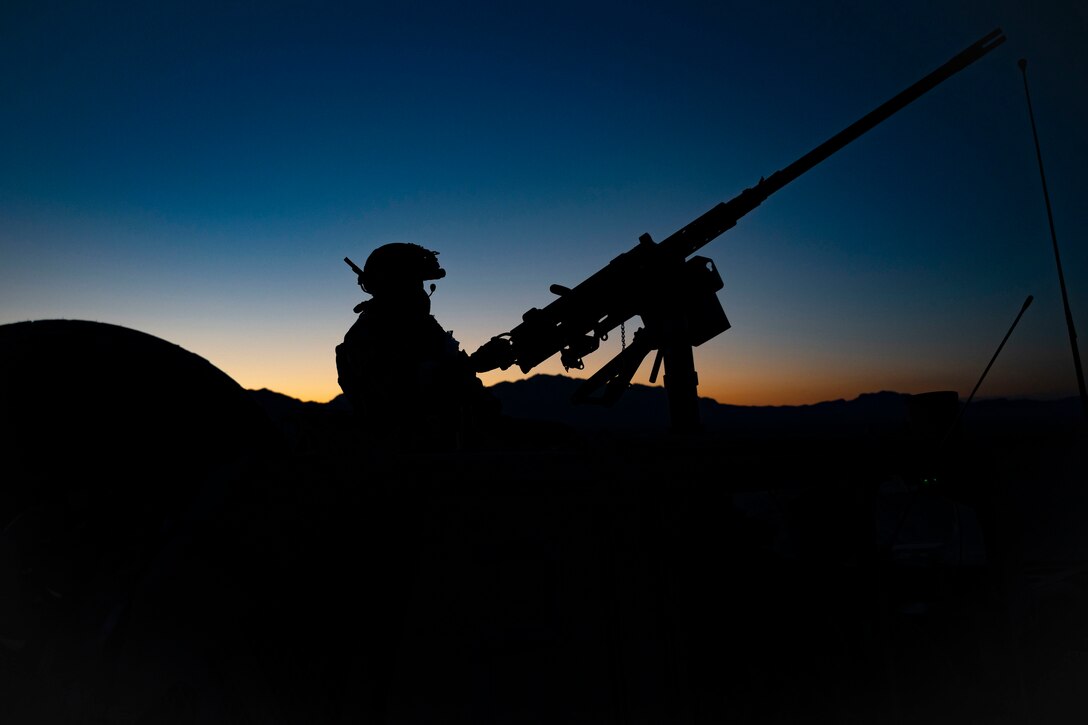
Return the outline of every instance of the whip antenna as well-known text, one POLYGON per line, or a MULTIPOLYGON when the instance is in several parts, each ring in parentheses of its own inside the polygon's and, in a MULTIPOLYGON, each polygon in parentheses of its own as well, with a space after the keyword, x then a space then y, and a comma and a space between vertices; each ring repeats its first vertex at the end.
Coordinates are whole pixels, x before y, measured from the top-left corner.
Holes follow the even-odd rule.
POLYGON ((961 408, 955 420, 946 433, 942 441, 942 445, 948 440, 960 421, 964 412, 970 403, 1008 339, 1019 322, 1024 313, 1033 301, 1033 295, 1028 295, 1015 319, 974 387, 970 395, 961 408))
POLYGON ((1026 71, 1027 61, 1023 57, 1017 62, 1022 74, 1027 105, 1037 157, 1050 232, 1068 331, 1082 406, 1086 419, 1088 419, 1088 392, 1081 363, 1073 320, 1068 298, 1055 230, 1038 136, 1028 86, 1026 71))

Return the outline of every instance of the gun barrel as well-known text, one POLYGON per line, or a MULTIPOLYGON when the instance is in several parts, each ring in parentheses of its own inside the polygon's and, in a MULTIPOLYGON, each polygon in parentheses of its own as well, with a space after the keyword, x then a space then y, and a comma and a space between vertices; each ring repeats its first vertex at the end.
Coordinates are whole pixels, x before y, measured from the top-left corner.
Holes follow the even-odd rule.
POLYGON ((663 270, 676 269, 693 253, 729 229, 772 194, 953 75, 982 57, 1006 40, 1001 30, 995 29, 910 86, 784 168, 773 173, 728 201, 721 202, 658 244, 644 235, 634 248, 622 254, 573 288, 552 288, 561 295, 542 309, 530 309, 523 317, 523 321, 503 337, 494 339, 487 350, 502 346, 502 356, 480 354, 478 372, 487 371, 501 358, 503 369, 514 363, 526 372, 563 348, 576 345, 582 336, 591 333, 599 337, 632 316, 643 313, 647 298, 640 290, 662 277, 663 270))
POLYGON ((759 181, 755 187, 746 190, 729 201, 720 203, 697 219, 661 242, 662 251, 686 257, 735 225, 737 220, 760 204, 769 196, 847 145, 953 75, 987 54, 1007 39, 998 27, 953 57, 944 64, 784 168, 759 181))

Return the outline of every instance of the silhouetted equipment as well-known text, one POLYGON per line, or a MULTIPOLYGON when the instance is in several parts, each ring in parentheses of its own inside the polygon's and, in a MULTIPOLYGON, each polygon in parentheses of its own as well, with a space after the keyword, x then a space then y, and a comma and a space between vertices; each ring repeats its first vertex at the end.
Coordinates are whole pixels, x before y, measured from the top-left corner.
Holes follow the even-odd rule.
POLYGON ((986 376, 1024 313, 1033 301, 1033 295, 1028 295, 1016 317, 972 390, 968 398, 960 409, 956 419, 950 427, 942 440, 942 445, 948 440, 961 419, 966 408, 971 402, 986 376))
POLYGON ((955 390, 940 390, 909 395, 908 404, 908 419, 915 438, 929 446, 936 447, 947 434, 961 407, 959 395, 955 390))
POLYGON ((574 396, 574 401, 610 405, 622 395, 643 359, 652 350, 658 350, 650 382, 655 382, 661 361, 665 362, 665 381, 673 429, 686 432, 699 427, 697 381, 692 349, 731 327, 715 293, 722 288, 722 280, 710 258, 690 255, 732 227, 769 196, 957 72, 971 64, 1006 40, 1000 29, 995 29, 905 90, 781 170, 759 180, 758 184, 719 204, 658 244, 644 233, 638 244, 574 287, 552 285, 551 291, 560 296, 542 309, 533 308, 524 313, 522 322, 510 331, 492 338, 471 355, 477 373, 517 364, 525 373, 559 352, 565 369, 583 369, 583 357, 597 350, 610 331, 637 315, 645 326, 636 331, 632 344, 583 383, 574 396), (603 394, 594 398, 593 393, 603 386, 603 394))
POLYGON ((1071 310, 1069 303, 1055 231, 1051 206, 1043 164, 1038 136, 1028 88, 1026 72, 1027 59, 1021 58, 1017 63, 1022 72, 1026 98, 1040 174, 1050 232, 1064 308, 1065 315, 1081 402, 1086 419, 1088 419, 1088 389, 1085 382, 1071 310))
POLYGON ((363 270, 358 267, 351 259, 345 256, 344 260, 355 273, 360 280, 360 285, 362 284, 361 280, 363 275, 363 270))
MULTIPOLYGON (((357 276, 359 286, 365 290, 363 286, 363 270, 358 267, 351 259, 345 256, 344 260, 355 273, 357 276)), ((364 308, 366 300, 358 304, 353 308, 353 312, 357 314, 364 308)))
MULTIPOLYGON (((965 411, 972 401, 977 391, 1024 313, 1033 301, 1033 295, 1028 295, 1012 324, 1006 333, 965 402, 959 406, 954 418, 928 457, 934 459, 941 453, 959 425, 965 411)), ((915 501, 921 490, 921 487, 915 487, 911 493, 901 513, 887 545, 890 551, 898 542, 898 538, 909 516, 913 514, 915 501)), ((951 391, 946 391, 939 393, 931 393, 930 396, 947 396, 951 391)), ((957 403, 954 398, 948 402, 957 403)))

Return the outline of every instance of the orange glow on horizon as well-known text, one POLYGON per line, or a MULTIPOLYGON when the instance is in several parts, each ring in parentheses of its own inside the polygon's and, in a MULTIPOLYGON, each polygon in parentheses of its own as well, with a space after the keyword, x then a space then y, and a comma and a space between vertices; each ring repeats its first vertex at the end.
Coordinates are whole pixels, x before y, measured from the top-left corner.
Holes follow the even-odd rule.
MULTIPOLYGON (((752 406, 776 406, 805 405, 840 399, 853 399, 862 394, 891 390, 902 393, 916 393, 945 388, 920 384, 905 386, 874 385, 850 389, 840 380, 828 380, 786 381, 780 378, 769 377, 763 378, 735 376, 734 380, 712 380, 699 386, 699 396, 712 399, 722 404, 752 406)), ((269 382, 259 382, 244 376, 234 378, 246 389, 267 389, 306 402, 328 403, 342 393, 334 376, 330 379, 269 382)), ((562 371, 561 365, 558 371, 534 371, 527 375, 515 369, 485 373, 479 376, 482 382, 489 387, 501 382, 513 382, 539 375, 563 375, 577 379, 585 379, 588 375, 575 375, 562 371)), ((631 382, 636 385, 650 385, 643 375, 642 381, 637 377, 631 382)), ((653 387, 663 387, 660 379, 653 387)))

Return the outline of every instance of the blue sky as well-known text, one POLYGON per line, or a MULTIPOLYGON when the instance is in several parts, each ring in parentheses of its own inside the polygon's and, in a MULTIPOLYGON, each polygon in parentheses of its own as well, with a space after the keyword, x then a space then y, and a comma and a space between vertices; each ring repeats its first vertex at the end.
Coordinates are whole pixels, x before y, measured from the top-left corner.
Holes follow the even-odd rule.
MULTIPOLYGON (((149 332, 203 356, 250 389, 264 387, 312 401, 337 395, 333 349, 353 320, 352 307, 363 298, 342 257, 361 263, 378 244, 408 240, 437 250, 448 273, 433 297, 433 313, 470 350, 519 323, 523 311, 549 303, 552 282, 572 286, 635 244, 644 231, 659 239, 802 155, 998 26, 1008 41, 786 187, 704 249, 725 278, 720 299, 734 327, 695 350, 702 395, 744 404, 806 403, 875 391, 971 390, 1028 294, 1035 298, 978 395, 1076 395, 1076 384, 1018 58, 1025 58, 1074 321, 1088 334, 1088 215, 1084 203, 1088 5, 1071 2, 997 2, 549 3, 542 6, 502 3, 6 3, 0 17, 0 324, 35 319, 93 319, 149 332)), ((589 375, 620 349, 614 334, 576 375, 589 375)), ((516 369, 483 376, 488 383, 523 375, 516 369)), ((533 372, 564 372, 554 359, 533 372)))

